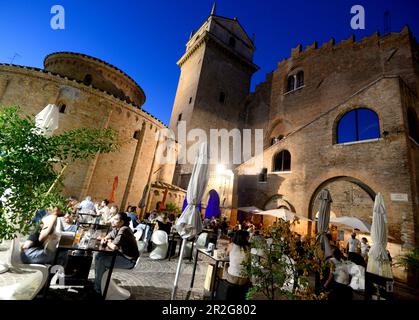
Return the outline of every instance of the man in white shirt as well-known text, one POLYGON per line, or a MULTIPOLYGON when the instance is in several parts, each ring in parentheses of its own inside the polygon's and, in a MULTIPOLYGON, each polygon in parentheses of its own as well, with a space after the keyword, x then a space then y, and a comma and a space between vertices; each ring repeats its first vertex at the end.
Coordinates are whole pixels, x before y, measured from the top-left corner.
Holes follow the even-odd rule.
POLYGON ((360 253, 361 244, 359 240, 356 238, 356 234, 354 231, 351 235, 351 238, 349 238, 347 245, 348 259, 352 261, 354 260, 352 259, 356 259, 359 257, 357 257, 360 253))

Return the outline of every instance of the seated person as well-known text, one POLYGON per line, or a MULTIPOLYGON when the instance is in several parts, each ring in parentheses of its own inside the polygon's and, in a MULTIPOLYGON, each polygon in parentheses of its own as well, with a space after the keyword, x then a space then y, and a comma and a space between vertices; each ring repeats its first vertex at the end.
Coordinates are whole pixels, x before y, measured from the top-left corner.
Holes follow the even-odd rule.
POLYGON ((332 247, 333 253, 332 257, 329 257, 325 260, 330 263, 327 271, 326 272, 327 276, 323 288, 329 292, 328 300, 352 300, 352 289, 349 285, 350 281, 350 277, 346 267, 343 260, 343 256, 341 252, 338 247, 332 247))
POLYGON ((153 230, 160 230, 165 231, 169 236, 171 229, 172 225, 173 224, 169 221, 167 212, 164 212, 161 216, 161 222, 160 220, 156 220, 157 224, 156 222, 155 229, 153 230))
POLYGON ((67 206, 70 210, 73 215, 75 215, 77 212, 79 205, 78 199, 74 196, 72 196, 68 199, 68 203, 67 206))
POLYGON ((51 210, 51 211, 47 216, 43 218, 41 231, 39 233, 35 233, 29 236, 28 240, 24 243, 21 249, 21 259, 24 264, 52 264, 55 254, 55 246, 49 246, 45 247, 48 241, 58 241, 58 236, 55 232, 56 223, 58 217, 62 216, 62 212, 60 208, 56 207, 51 210))
MULTIPOLYGON (((136 240, 132 231, 129 227, 130 219, 125 212, 120 212, 111 219, 112 230, 105 238, 101 239, 101 244, 113 251, 118 251, 119 253, 116 257, 114 268, 119 268, 130 269, 134 267, 139 256, 138 246, 136 240)), ((97 293, 101 294, 101 282, 104 272, 109 269, 113 258, 113 254, 104 252, 100 252, 96 255, 95 262, 95 283, 94 288, 97 293)))
POLYGON ((91 211, 95 212, 96 210, 94 203, 92 202, 92 198, 89 196, 87 196, 78 206, 77 208, 81 211, 86 212, 91 211))
POLYGON ((101 219, 101 223, 106 224, 111 224, 111 221, 113 217, 117 214, 118 210, 118 206, 116 205, 112 205, 108 213, 106 213, 102 214, 101 219))
POLYGON ((151 212, 146 212, 144 216, 143 220, 149 221, 150 213, 151 212))
POLYGON ((108 216, 110 210, 108 206, 109 202, 107 199, 105 199, 96 207, 96 211, 98 215, 103 216, 103 215, 108 216))
POLYGON ((72 215, 73 214, 67 213, 63 216, 65 217, 60 217, 61 221, 62 221, 63 231, 77 232, 77 226, 74 222, 74 219, 72 215))
POLYGON ((127 215, 131 220, 133 224, 133 227, 136 228, 139 223, 137 213, 136 214, 137 207, 133 206, 129 206, 129 208, 127 214, 127 215))
POLYGON ((228 248, 226 253, 229 255, 229 266, 225 274, 225 278, 229 283, 239 285, 245 285, 249 283, 249 279, 243 276, 244 267, 242 263, 247 260, 249 253, 250 255, 249 233, 243 230, 239 230, 235 232, 233 239, 228 248))
POLYGON ((156 216, 158 216, 156 211, 154 209, 150 214, 148 218, 149 221, 152 222, 158 217, 156 216))

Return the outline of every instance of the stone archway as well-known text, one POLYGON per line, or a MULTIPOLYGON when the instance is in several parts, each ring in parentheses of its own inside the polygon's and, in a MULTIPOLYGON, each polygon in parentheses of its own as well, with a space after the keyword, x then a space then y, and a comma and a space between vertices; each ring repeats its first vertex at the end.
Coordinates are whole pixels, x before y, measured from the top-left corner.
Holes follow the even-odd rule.
POLYGON ((282 206, 295 213, 296 212, 294 206, 288 201, 286 197, 280 194, 278 194, 271 196, 264 204, 263 209, 265 210, 276 209, 281 207, 282 206))
MULTIPOLYGON (((358 179, 347 176, 338 176, 326 180, 317 187, 311 197, 309 205, 308 217, 314 221, 317 210, 318 212, 319 202, 318 195, 323 189, 327 189, 331 192, 332 201, 331 210, 338 216, 354 216, 371 224, 372 220, 373 209, 376 192, 365 183, 358 179)), ((308 232, 311 233, 313 225, 309 224, 308 232)))
MULTIPOLYGON (((296 212, 294 206, 288 200, 285 196, 280 194, 277 194, 272 196, 264 203, 263 210, 268 210, 284 208, 295 213, 296 212)), ((265 216, 260 215, 257 217, 260 217, 260 222, 261 222, 265 225, 269 225, 273 223, 273 222, 277 220, 275 217, 265 216)))

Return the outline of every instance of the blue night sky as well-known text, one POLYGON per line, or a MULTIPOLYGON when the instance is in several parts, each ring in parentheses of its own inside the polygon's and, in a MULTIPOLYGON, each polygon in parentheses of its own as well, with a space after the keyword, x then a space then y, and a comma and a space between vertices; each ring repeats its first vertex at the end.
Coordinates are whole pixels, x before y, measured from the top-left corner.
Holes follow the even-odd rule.
MULTIPOLYGON (((164 122, 168 124, 180 72, 176 62, 182 55, 191 30, 197 30, 209 15, 213 0, 120 0, 53 0, 16 0, 10 1, 0 0, 0 62, 10 62, 15 53, 19 54, 14 60, 15 64, 31 66, 42 68, 43 58, 49 53, 59 51, 70 51, 83 53, 97 57, 118 67, 135 79, 145 92, 147 100, 143 108, 164 122), (51 8, 56 3, 65 7, 65 30, 54 30, 50 28, 51 8)), ((278 62, 290 55, 290 49, 301 43, 304 47, 316 41, 321 45, 332 37, 338 42, 354 34, 358 40, 377 31, 384 33, 384 11, 389 10, 391 14, 391 31, 400 31, 404 25, 408 24, 415 36, 419 36, 419 0, 374 0, 368 1, 350 0, 285 1, 218 0, 216 14, 232 18, 236 16, 249 35, 256 34, 256 50, 254 62, 261 67, 252 79, 252 88, 265 79, 265 75, 275 69, 278 62), (350 24, 351 17, 350 10, 352 6, 358 4, 363 5, 366 12, 366 30, 352 30, 350 24)))

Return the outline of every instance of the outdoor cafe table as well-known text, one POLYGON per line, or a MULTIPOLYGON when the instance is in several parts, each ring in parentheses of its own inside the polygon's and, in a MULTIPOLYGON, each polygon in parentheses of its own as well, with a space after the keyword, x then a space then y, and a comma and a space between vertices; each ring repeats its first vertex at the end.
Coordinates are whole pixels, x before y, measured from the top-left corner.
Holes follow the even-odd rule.
POLYGON ((78 220, 78 222, 83 223, 95 223, 99 224, 101 216, 95 213, 79 212, 76 214, 80 216, 80 218, 76 220, 78 220), (90 219, 86 219, 86 218, 90 217, 90 219), (81 220, 83 221, 80 221, 81 220))
MULTIPOLYGON (((85 247, 81 247, 78 245, 71 245, 63 244, 63 238, 61 238, 56 251, 53 263, 53 266, 57 264, 58 257, 60 251, 67 251, 92 252, 101 252, 108 253, 112 255, 112 259, 105 287, 103 293, 103 298, 105 301, 107 293, 112 273, 115 263, 116 257, 119 251, 115 250, 112 250, 106 246, 100 244, 100 240, 92 239, 96 241, 90 240, 88 245, 85 247)), ((47 285, 45 290, 44 297, 45 298, 50 286, 50 282, 53 276, 50 274, 47 285)))
POLYGON ((204 249, 198 248, 197 247, 195 258, 190 287, 190 291, 193 288, 196 270, 199 254, 206 256, 213 260, 215 263, 212 274, 210 288, 210 296, 211 300, 214 300, 215 296, 215 286, 216 282, 218 279, 218 269, 219 263, 223 263, 229 262, 229 257, 227 256, 223 258, 219 258, 212 255, 204 249))
MULTIPOLYGON (((169 236, 168 235, 169 240, 168 253, 168 261, 170 261, 172 257, 171 252, 172 254, 173 246, 175 246, 174 253, 175 254, 172 256, 176 256, 176 250, 178 242, 181 246, 182 238, 177 232, 171 232, 169 236)), ((192 252, 195 245, 195 242, 193 238, 192 240, 188 240, 186 241, 191 242, 191 253, 189 257, 189 262, 190 260, 191 262, 193 253, 192 252)), ((179 250, 180 252, 180 247, 179 250)))

